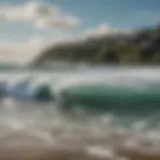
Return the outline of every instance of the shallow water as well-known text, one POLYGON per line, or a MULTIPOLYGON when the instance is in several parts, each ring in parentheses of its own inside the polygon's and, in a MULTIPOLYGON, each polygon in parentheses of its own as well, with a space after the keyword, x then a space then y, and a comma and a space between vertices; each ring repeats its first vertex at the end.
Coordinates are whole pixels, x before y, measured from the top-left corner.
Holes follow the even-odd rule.
MULTIPOLYGON (((76 105, 73 111, 65 113, 58 108, 53 102, 49 103, 40 103, 32 101, 27 101, 15 100, 10 97, 3 99, 0 103, 0 159, 65 159, 109 159, 122 160, 129 159, 133 160, 154 159, 160 159, 160 125, 159 121, 160 117, 160 109, 157 107, 147 114, 139 114, 138 108, 132 109, 131 113, 125 111, 125 106, 122 110, 122 114, 117 114, 111 111, 106 111, 102 113, 97 113, 84 109, 82 106, 76 105)), ((160 81, 160 68, 93 68, 91 69, 71 71, 47 72, 34 70, 21 73, 15 73, 9 72, 1 74, 1 79, 9 82, 9 86, 13 86, 22 81, 28 76, 33 75, 33 81, 29 84, 33 88, 39 84, 48 83, 57 95, 62 89, 83 84, 102 85, 113 85, 128 86, 134 88, 142 89, 147 88, 148 93, 152 89, 159 91, 160 81)), ((154 108, 151 104, 149 107, 154 108)))

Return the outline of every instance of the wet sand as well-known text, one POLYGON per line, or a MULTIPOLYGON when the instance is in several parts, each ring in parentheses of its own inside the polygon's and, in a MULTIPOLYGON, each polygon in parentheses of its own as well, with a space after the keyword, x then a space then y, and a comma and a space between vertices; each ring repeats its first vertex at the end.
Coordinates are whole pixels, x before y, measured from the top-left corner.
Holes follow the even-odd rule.
POLYGON ((5 105, 0 108, 1 113, 0 136, 0 160, 160 160, 160 140, 158 127, 154 126, 155 127, 146 131, 145 126, 150 124, 145 119, 139 120, 138 119, 131 121, 125 117, 118 117, 110 115, 95 115, 97 116, 88 115, 83 117, 69 115, 65 115, 56 111, 52 106, 43 106, 26 104, 26 108, 21 104, 19 105, 11 103, 11 106, 5 105), (125 127, 124 122, 129 121, 129 125, 125 127), (118 124, 114 123, 118 121, 118 124))
POLYGON ((92 155, 88 153, 83 150, 72 150, 54 149, 40 148, 38 149, 34 148, 30 149, 32 148, 25 149, 27 148, 16 149, 2 148, 0 150, 0 160, 160 160, 160 153, 159 155, 155 155, 147 153, 142 153, 135 151, 128 151, 122 150, 117 151, 116 155, 115 157, 110 155, 108 155, 108 157, 97 155, 92 155))

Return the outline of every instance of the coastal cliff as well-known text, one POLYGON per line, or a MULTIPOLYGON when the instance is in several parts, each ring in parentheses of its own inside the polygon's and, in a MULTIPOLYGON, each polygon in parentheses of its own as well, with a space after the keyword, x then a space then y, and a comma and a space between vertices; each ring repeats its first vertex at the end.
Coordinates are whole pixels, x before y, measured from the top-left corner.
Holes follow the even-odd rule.
POLYGON ((34 61, 34 65, 38 66, 43 65, 48 62, 52 63, 56 60, 62 60, 72 62, 87 62, 95 64, 99 63, 103 63, 108 64, 106 63, 127 64, 160 64, 160 26, 156 26, 158 27, 141 29, 132 32, 128 34, 124 33, 119 33, 115 34, 104 35, 100 37, 91 37, 79 42, 78 41, 74 42, 63 43, 52 46, 48 48, 39 55, 34 61))

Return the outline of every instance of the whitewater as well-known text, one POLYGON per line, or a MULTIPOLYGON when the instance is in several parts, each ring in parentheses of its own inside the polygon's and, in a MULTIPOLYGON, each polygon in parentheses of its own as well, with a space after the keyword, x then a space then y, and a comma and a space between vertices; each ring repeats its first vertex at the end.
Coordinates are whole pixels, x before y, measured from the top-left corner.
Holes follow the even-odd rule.
POLYGON ((127 106, 128 112, 125 112, 126 106, 120 106, 117 112, 112 112, 112 110, 106 110, 102 112, 92 112, 91 110, 87 110, 79 104, 75 104, 72 111, 64 113, 55 102, 39 102, 28 99, 40 85, 48 84, 55 96, 59 96, 60 92, 74 87, 89 86, 102 86, 101 88, 108 86, 116 88, 120 95, 124 95, 124 93, 119 91, 119 87, 127 87, 133 90, 144 91, 147 93, 154 91, 159 95, 160 87, 160 67, 129 67, 101 66, 99 67, 93 67, 83 68, 79 67, 71 70, 59 69, 48 70, 32 69, 33 70, 26 69, 19 71, 1 71, 0 76, 0 83, 5 83, 8 90, 10 90, 27 79, 27 84, 24 90, 19 91, 22 96, 18 99, 13 97, 14 93, 0 100, 0 159, 74 159, 87 159, 126 160, 160 159, 160 105, 156 100, 157 106, 147 105, 146 108, 151 108, 152 112, 140 114, 138 106, 130 110, 131 106, 127 106), (117 113, 121 110, 121 114, 117 113))

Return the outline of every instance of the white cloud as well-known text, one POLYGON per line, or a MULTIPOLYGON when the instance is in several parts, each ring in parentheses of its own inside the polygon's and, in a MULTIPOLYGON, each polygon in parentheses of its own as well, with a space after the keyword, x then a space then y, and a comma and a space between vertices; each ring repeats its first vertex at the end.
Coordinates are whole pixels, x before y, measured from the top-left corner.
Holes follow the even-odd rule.
POLYGON ((34 37, 33 39, 28 41, 29 42, 21 43, 13 43, 1 42, 0 45, 0 62, 17 62, 23 64, 28 62, 34 58, 34 56, 46 47, 51 43, 49 39, 44 38, 40 37, 34 37))
POLYGON ((89 36, 93 37, 102 36, 104 35, 113 33, 115 30, 109 26, 107 25, 100 25, 98 28, 94 29, 88 29, 85 33, 87 37, 89 36))
POLYGON ((0 16, 1 20, 2 18, 10 22, 28 22, 33 24, 37 27, 45 29, 50 29, 62 27, 65 28, 71 28, 76 27, 79 25, 79 21, 76 17, 69 15, 65 15, 65 13, 62 13, 58 8, 53 5, 45 3, 39 2, 31 2, 24 5, 14 6, 0 6, 0 16))
POLYGON ((99 26, 98 27, 93 29, 93 28, 88 29, 84 34, 85 38, 96 37, 100 37, 110 35, 125 34, 131 34, 132 32, 131 30, 123 29, 114 28, 108 25, 104 24, 103 24, 99 26))

